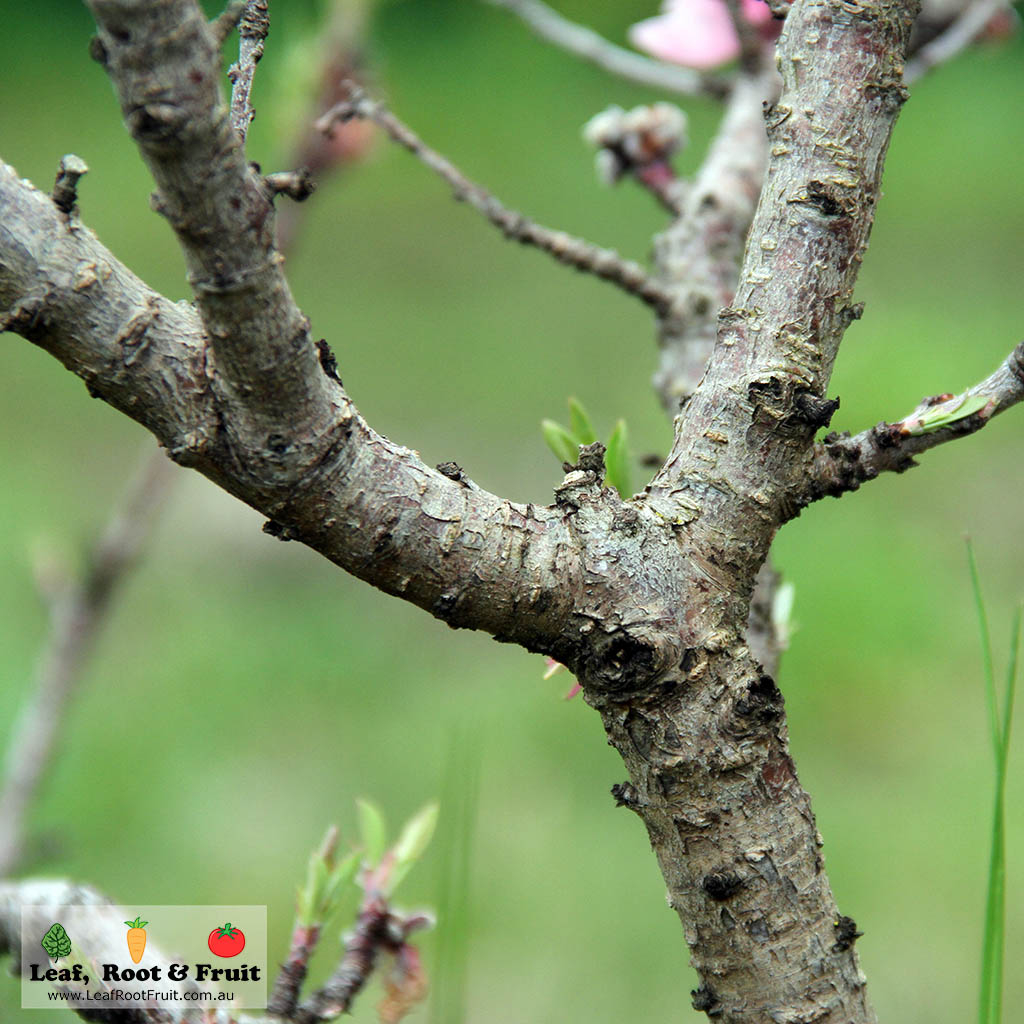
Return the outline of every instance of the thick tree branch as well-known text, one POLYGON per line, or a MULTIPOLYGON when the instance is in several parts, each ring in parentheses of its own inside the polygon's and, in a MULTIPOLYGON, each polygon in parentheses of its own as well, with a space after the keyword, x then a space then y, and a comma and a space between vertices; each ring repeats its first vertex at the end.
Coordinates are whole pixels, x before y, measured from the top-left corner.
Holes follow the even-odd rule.
MULTIPOLYGON (((340 386, 317 361, 317 372, 331 391, 334 413, 329 432, 316 443, 309 439, 311 468, 298 479, 263 460, 243 460, 232 438, 255 428, 228 429, 222 401, 211 381, 213 360, 198 315, 187 303, 172 304, 135 277, 77 221, 61 213, 53 202, 0 162, 0 309, 9 310, 1 324, 46 349, 84 380, 92 392, 151 430, 177 462, 190 466, 269 517, 277 537, 300 540, 360 578, 427 609, 451 625, 478 628, 533 649, 546 649, 551 636, 559 633, 573 601, 576 549, 560 510, 514 504, 428 468, 412 452, 372 432, 340 386)), ((279 425, 281 446, 288 443, 290 424, 279 425)), ((234 406, 234 421, 247 415, 234 406)))
POLYGON ((809 469, 805 499, 808 503, 825 496, 837 497, 884 472, 903 472, 917 464, 914 457, 934 447, 979 431, 995 415, 1024 400, 1024 342, 1021 342, 994 373, 983 381, 957 396, 945 395, 926 400, 915 412, 894 423, 881 423, 852 437, 848 434, 831 434, 814 447, 809 469), (988 399, 978 410, 937 429, 922 430, 921 419, 937 409, 954 409, 971 398, 988 399))
POLYGON ((329 132, 336 123, 343 123, 354 117, 366 118, 373 121, 386 131, 390 138, 413 154, 450 185, 456 199, 466 202, 502 231, 507 238, 536 247, 563 263, 606 280, 640 299, 664 316, 671 306, 671 296, 637 263, 624 259, 613 250, 603 249, 574 236, 539 225, 505 206, 484 188, 469 179, 447 159, 427 145, 380 102, 370 100, 353 84, 350 98, 337 104, 316 123, 322 131, 329 132))
POLYGON ((589 28, 570 21, 539 0, 488 0, 495 5, 508 9, 517 15, 541 38, 621 78, 660 90, 687 95, 706 95, 721 97, 728 92, 728 80, 689 69, 653 60, 613 44, 589 28))
POLYGON ((307 320, 293 301, 274 243, 272 196, 258 173, 246 163, 242 143, 229 118, 220 90, 220 54, 217 41, 195 0, 90 0, 106 55, 106 66, 119 96, 126 123, 157 183, 156 207, 170 222, 182 247, 216 373, 213 384, 223 406, 246 408, 246 417, 225 416, 225 425, 246 461, 261 460, 296 478, 313 469, 325 436, 334 428, 335 418, 330 384, 320 371, 307 320), (293 436, 282 446, 280 424, 291 424, 293 436))
POLYGON ((750 232, 733 307, 721 311, 716 347, 705 377, 676 422, 676 444, 650 490, 653 500, 670 499, 699 510, 689 528, 695 548, 705 557, 730 561, 733 594, 749 596, 749 588, 779 524, 789 518, 805 454, 832 409, 824 394, 843 332, 861 311, 852 301, 853 287, 868 240, 890 133, 906 93, 899 76, 913 14, 898 0, 876 0, 851 7, 825 0, 810 0, 791 9, 779 49, 784 93, 766 113, 771 154, 766 182, 750 232), (737 563, 737 543, 745 553, 737 563))

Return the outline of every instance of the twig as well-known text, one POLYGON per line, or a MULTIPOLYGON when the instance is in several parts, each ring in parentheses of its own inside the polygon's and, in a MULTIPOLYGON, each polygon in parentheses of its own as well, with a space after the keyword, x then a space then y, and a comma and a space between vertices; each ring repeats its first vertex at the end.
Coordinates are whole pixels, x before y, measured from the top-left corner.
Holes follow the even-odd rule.
POLYGON ((706 95, 721 98, 729 92, 727 79, 700 73, 694 70, 653 60, 613 44, 589 28, 568 20, 539 0, 488 0, 494 5, 508 9, 519 17, 541 38, 621 78, 657 89, 691 96, 706 95))
POLYGON ((244 143, 248 128, 255 115, 250 99, 255 69, 263 55, 265 40, 269 32, 268 0, 246 0, 239 24, 239 60, 228 70, 228 78, 232 82, 231 111, 231 123, 244 143))
POLYGON ((368 99, 357 86, 352 85, 348 98, 335 106, 317 121, 318 129, 329 134, 334 124, 358 117, 372 120, 388 133, 390 138, 413 154, 450 185, 457 200, 465 201, 501 230, 506 237, 539 248, 561 262, 609 281, 653 307, 662 316, 672 307, 671 293, 653 279, 640 264, 623 258, 613 250, 600 248, 577 237, 539 225, 517 212, 506 207, 488 191, 468 178, 447 159, 429 147, 407 126, 396 117, 382 103, 368 99))
POLYGON ((740 63, 743 70, 749 74, 756 74, 761 64, 761 57, 764 47, 761 36, 756 27, 744 16, 741 0, 724 0, 740 44, 740 63))
POLYGON ((1009 9, 1006 0, 974 0, 944 32, 926 44, 907 62, 904 73, 904 82, 909 85, 917 81, 933 68, 953 58, 973 42, 980 34, 994 15, 1009 9))
POLYGON ((73 154, 67 154, 61 160, 53 189, 51 195, 56 206, 64 213, 71 213, 77 201, 77 188, 79 179, 88 172, 88 167, 83 159, 73 154))
POLYGON ((0 877, 11 874, 24 852, 26 813, 49 767, 62 723, 94 642, 105 621, 111 597, 149 539, 159 511, 173 479, 172 465, 164 453, 158 452, 149 458, 132 484, 122 504, 115 511, 90 556, 87 571, 80 580, 66 584, 51 600, 49 634, 40 656, 30 696, 14 728, 8 751, 3 789, 0 793, 0 877))
POLYGON ((1024 340, 1011 353, 995 373, 958 396, 949 395, 927 400, 917 411, 895 423, 882 423, 855 436, 831 434, 815 446, 804 504, 826 496, 837 497, 888 471, 900 473, 916 465, 914 456, 942 444, 978 431, 995 415, 1024 400, 1024 340), (920 421, 922 411, 939 403, 954 407, 958 398, 965 400, 975 396, 988 399, 988 403, 975 412, 938 429, 912 433, 913 424, 920 421))
POLYGON ((389 942, 389 909, 383 901, 370 901, 361 911, 355 928, 346 940, 344 956, 336 969, 323 987, 316 992, 292 1017, 296 1024, 317 1024, 325 1020, 331 1020, 348 1011, 354 999, 366 984, 375 967, 381 948, 389 942))

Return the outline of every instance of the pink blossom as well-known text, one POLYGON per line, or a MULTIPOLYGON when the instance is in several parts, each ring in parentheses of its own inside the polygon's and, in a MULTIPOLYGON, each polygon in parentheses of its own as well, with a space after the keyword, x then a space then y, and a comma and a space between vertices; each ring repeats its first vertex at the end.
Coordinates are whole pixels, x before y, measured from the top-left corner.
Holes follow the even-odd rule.
MULTIPOLYGON (((702 70, 710 69, 737 58, 740 53, 740 44, 730 13, 723 0, 665 0, 661 14, 638 23, 629 29, 629 37, 632 44, 660 59, 702 70)), ((765 0, 741 0, 741 9, 745 18, 753 25, 765 25, 773 19, 765 0)))

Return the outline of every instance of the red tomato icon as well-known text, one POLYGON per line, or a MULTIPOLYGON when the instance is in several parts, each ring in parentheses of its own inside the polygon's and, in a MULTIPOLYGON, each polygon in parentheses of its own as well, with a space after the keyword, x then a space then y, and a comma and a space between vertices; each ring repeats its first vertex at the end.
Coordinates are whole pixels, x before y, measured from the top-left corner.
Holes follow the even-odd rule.
POLYGON ((216 956, 223 958, 233 957, 241 953, 245 945, 245 937, 241 929, 233 927, 229 921, 224 926, 213 929, 208 938, 208 946, 211 952, 216 956))

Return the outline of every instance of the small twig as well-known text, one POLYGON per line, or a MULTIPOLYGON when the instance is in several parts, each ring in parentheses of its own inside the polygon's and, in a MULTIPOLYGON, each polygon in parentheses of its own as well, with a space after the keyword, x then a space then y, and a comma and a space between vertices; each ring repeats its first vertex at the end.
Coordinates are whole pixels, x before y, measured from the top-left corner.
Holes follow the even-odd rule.
POLYGON ((721 98, 729 92, 728 81, 720 77, 702 74, 694 70, 653 60, 613 44, 588 27, 570 21, 539 0, 488 0, 494 5, 508 9, 519 17, 541 38, 621 78, 657 89, 691 96, 706 95, 721 98))
POLYGON ((268 1013, 291 1019, 295 1012, 302 986, 308 972, 308 967, 320 938, 320 926, 305 927, 296 924, 293 930, 287 959, 278 972, 267 1006, 268 1013))
POLYGON ((639 298, 663 315, 670 309, 672 301, 670 292, 653 279, 640 264, 623 258, 613 250, 600 248, 577 237, 539 225, 517 212, 506 207, 489 192, 469 179, 447 159, 426 145, 413 131, 390 112, 382 103, 368 99, 357 86, 351 85, 348 99, 335 106, 317 121, 318 129, 329 134, 334 124, 359 117, 371 120, 385 130, 391 139, 408 150, 450 185, 457 200, 465 201, 501 230, 506 237, 538 248, 550 254, 558 261, 607 280, 639 298))
POLYGON ((245 0, 230 0, 224 10, 208 25, 216 40, 221 47, 237 26, 246 6, 245 0))
POLYGON ((761 35, 756 27, 744 16, 741 0, 724 0, 740 44, 740 64, 744 71, 750 74, 754 74, 759 70, 764 46, 761 35))
POLYGON ((995 14, 1009 9, 1006 0, 974 0, 944 32, 926 44, 907 62, 903 77, 906 85, 917 81, 933 68, 955 57, 977 38, 995 14))
POLYGON ((264 177, 264 181, 273 194, 284 194, 298 202, 302 202, 314 192, 316 187, 308 168, 303 167, 293 171, 271 173, 264 177))
POLYGON ((83 159, 73 154, 67 154, 61 159, 53 190, 51 194, 54 203, 63 213, 70 213, 77 202, 77 187, 79 179, 88 172, 88 167, 83 159))
POLYGON ((160 451, 151 457, 131 486, 122 505, 115 512, 91 554, 87 571, 80 580, 66 584, 51 600, 50 630, 36 670, 33 688, 13 729, 0 799, 0 878, 11 873, 23 855, 27 812, 51 762, 69 703, 97 634, 105 621, 110 599, 151 534, 158 513, 173 478, 172 463, 160 451))
POLYGON ((882 423, 855 436, 832 434, 815 446, 803 505, 828 495, 837 497, 888 471, 900 473, 916 465, 914 457, 934 447, 978 431, 995 415, 1024 400, 1024 340, 1011 353, 995 373, 959 396, 948 395, 926 400, 918 410, 896 423, 882 423), (988 399, 988 403, 977 411, 938 429, 910 433, 914 423, 920 422, 921 414, 938 402, 954 407, 958 398, 966 400, 975 396, 988 399))
POLYGON ((355 998, 367 982, 375 967, 381 949, 391 944, 389 908, 383 900, 369 900, 360 912, 355 929, 347 937, 341 962, 323 987, 316 992, 290 1017, 297 1024, 319 1024, 323 1021, 332 1020, 349 1010, 355 998))
POLYGON ((255 69, 263 55, 265 41, 269 32, 268 0, 245 0, 244 11, 238 24, 239 34, 239 59, 227 72, 232 85, 231 108, 231 124, 244 142, 248 128, 255 115, 250 99, 255 69))

